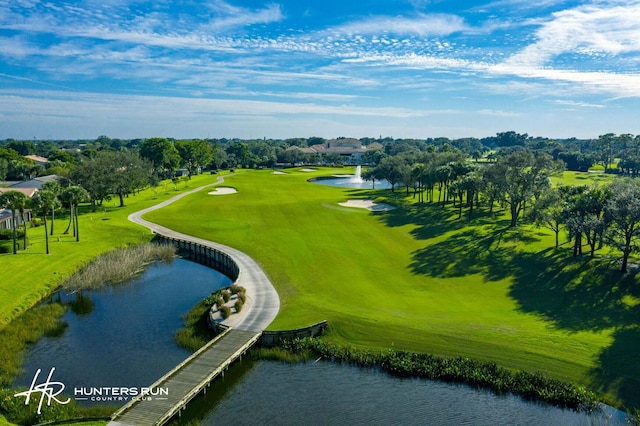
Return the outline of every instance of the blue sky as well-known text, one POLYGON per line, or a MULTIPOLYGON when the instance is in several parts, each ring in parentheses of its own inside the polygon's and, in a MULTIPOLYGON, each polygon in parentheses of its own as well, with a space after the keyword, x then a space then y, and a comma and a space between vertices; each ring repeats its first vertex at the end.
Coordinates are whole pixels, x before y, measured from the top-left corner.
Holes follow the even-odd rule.
POLYGON ((592 138, 606 132, 640 134, 640 0, 602 0, 580 1, 550 0, 497 0, 477 1, 431 0, 308 1, 190 0, 78 0, 72 1, 0 0, 0 138, 73 139, 106 135, 113 138, 164 137, 187 138, 384 137, 407 138, 489 136, 509 129, 534 136, 592 138))

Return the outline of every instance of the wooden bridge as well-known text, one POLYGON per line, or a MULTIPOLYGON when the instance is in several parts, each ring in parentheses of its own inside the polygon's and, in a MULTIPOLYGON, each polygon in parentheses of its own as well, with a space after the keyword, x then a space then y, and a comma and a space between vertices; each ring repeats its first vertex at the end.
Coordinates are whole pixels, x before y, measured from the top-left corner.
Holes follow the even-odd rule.
POLYGON ((148 396, 132 400, 112 415, 112 420, 107 426, 163 425, 185 408, 188 402, 208 387, 212 380, 224 372, 227 367, 241 356, 261 338, 261 332, 227 329, 201 349, 188 358, 148 388, 151 390, 148 396), (154 390, 167 389, 166 395, 156 395, 154 390))

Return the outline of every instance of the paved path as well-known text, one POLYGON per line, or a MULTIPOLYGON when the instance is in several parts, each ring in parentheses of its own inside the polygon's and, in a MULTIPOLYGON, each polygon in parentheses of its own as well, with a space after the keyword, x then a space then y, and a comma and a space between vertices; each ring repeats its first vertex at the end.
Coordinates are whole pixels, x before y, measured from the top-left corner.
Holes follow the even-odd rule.
POLYGON ((163 202, 132 214, 127 218, 133 222, 145 226, 154 232, 166 236, 194 242, 220 250, 231 256, 238 266, 240 271, 236 283, 246 288, 247 292, 247 302, 240 313, 236 314, 225 320, 224 324, 240 330, 261 332, 275 319, 280 307, 280 302, 278 294, 266 275, 254 260, 242 252, 231 247, 200 238, 180 233, 154 223, 142 219, 142 215, 166 206, 186 196, 222 182, 223 178, 219 177, 216 183, 202 186, 175 196, 163 202))

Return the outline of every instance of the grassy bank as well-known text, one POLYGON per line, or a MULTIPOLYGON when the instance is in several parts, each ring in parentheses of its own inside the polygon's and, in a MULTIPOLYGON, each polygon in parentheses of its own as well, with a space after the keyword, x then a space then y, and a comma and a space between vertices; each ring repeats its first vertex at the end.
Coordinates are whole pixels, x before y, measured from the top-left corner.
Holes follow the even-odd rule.
POLYGON ((117 200, 107 201, 93 214, 87 206, 81 206, 79 222, 81 233, 81 242, 76 242, 73 236, 61 234, 69 219, 63 212, 58 215, 55 224, 55 234, 50 240, 51 255, 46 256, 45 251, 44 227, 29 229, 30 246, 16 255, 10 254, 0 254, 4 276, 12 279, 0 281, 0 329, 6 326, 9 322, 44 298, 76 271, 99 255, 117 248, 149 241, 154 237, 149 231, 127 220, 127 216, 134 212, 156 204, 184 191, 203 185, 214 182, 217 176, 200 175, 187 182, 180 181, 177 188, 170 184, 164 183, 155 188, 150 188, 125 199, 126 207, 119 208, 117 200))
MULTIPOLYGON (((150 188, 127 198, 125 208, 118 207, 117 200, 107 201, 95 212, 91 212, 88 206, 81 206, 79 222, 82 238, 80 242, 76 242, 73 236, 61 234, 68 221, 68 216, 65 212, 58 213, 55 225, 55 234, 50 240, 51 255, 45 255, 45 239, 43 227, 29 229, 29 237, 30 247, 15 254, 0 254, 2 264, 3 276, 12 278, 0 282, 0 332, 11 334, 27 334, 23 326, 14 323, 22 315, 46 297, 66 279, 97 256, 117 248, 151 241, 153 236, 149 231, 128 221, 127 216, 132 213, 156 204, 180 193, 199 186, 214 183, 217 177, 209 175, 200 175, 187 182, 181 181, 177 187, 165 182, 155 188, 150 188)), ((19 356, 20 344, 16 341, 2 337, 0 344, 5 343, 6 349, 0 349, 1 365, 5 367, 0 377, 3 382, 9 381, 21 362, 19 356)), ((22 340, 28 343, 36 341, 39 336, 32 336, 22 340)), ((0 413, 0 425, 11 423, 0 413)))
POLYGON ((0 387, 10 386, 17 376, 24 359, 24 350, 31 344, 36 342, 45 335, 54 335, 63 331, 66 325, 59 320, 66 311, 66 306, 56 303, 51 303, 29 310, 13 322, 11 327, 0 330, 0 387))
POLYGON ((490 390, 497 394, 515 394, 527 400, 543 402, 556 406, 581 411, 590 411, 596 409, 599 402, 595 394, 581 387, 548 378, 541 374, 510 370, 500 367, 494 363, 478 361, 460 357, 450 358, 392 350, 379 351, 355 350, 351 347, 332 344, 319 339, 306 338, 289 342, 285 348, 288 352, 303 355, 307 352, 311 352, 315 358, 319 356, 333 361, 344 362, 362 367, 377 367, 393 375, 401 377, 417 377, 455 383, 463 383, 471 386, 490 390))
POLYGON ((106 417, 113 411, 113 407, 96 407, 86 408, 76 406, 73 402, 68 405, 53 404, 39 414, 37 412, 37 404, 24 405, 24 399, 13 397, 20 390, 8 388, 19 373, 28 345, 35 343, 43 336, 52 336, 63 332, 66 326, 60 319, 68 307, 54 302, 30 309, 12 322, 10 326, 0 330, 0 424, 35 424, 62 418, 89 417, 106 417))
POLYGON ((638 314, 640 296, 635 276, 618 274, 604 258, 572 259, 568 249, 553 250, 552 234, 526 226, 511 230, 503 211, 490 214, 479 210, 471 223, 457 219, 457 209, 415 204, 402 190, 396 193, 336 188, 307 183, 310 177, 334 172, 327 169, 312 173, 295 170, 280 176, 267 171, 244 171, 226 179, 239 192, 233 196, 212 196, 203 191, 160 211, 148 214, 144 217, 179 231, 224 243, 248 253, 264 267, 281 296, 281 311, 270 329, 291 329, 326 319, 331 323, 331 332, 324 338, 327 342, 367 349, 393 349, 452 357, 460 356, 493 363, 506 368, 531 372, 541 371, 550 377, 590 387, 614 405, 639 406, 640 364, 634 349, 640 333, 638 314), (338 206, 349 198, 378 198, 399 208, 390 212, 375 212, 338 206), (190 212, 190 221, 183 220, 186 209, 190 212))

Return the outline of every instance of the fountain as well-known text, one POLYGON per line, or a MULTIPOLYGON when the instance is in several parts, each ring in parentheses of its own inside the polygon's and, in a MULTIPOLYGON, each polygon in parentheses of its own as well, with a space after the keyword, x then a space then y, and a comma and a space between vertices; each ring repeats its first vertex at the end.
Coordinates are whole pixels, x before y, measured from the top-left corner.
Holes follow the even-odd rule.
POLYGON ((355 174, 350 180, 351 183, 355 183, 358 184, 363 183, 363 180, 361 176, 361 165, 357 165, 356 169, 355 174))
POLYGON ((334 175, 331 177, 319 178, 311 181, 323 185, 360 189, 387 189, 392 187, 389 182, 385 180, 365 180, 362 176, 362 165, 356 165, 355 175, 347 174, 334 175))

